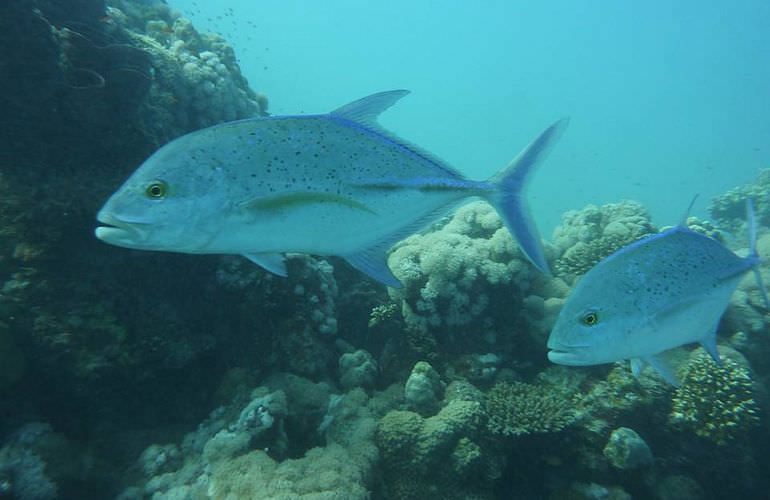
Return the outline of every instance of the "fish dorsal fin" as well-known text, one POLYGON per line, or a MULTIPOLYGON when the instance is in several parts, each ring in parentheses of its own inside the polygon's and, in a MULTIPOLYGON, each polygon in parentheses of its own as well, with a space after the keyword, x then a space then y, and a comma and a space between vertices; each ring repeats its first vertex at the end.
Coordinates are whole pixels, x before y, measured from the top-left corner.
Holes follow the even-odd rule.
POLYGON ((681 383, 672 367, 658 355, 653 355, 642 358, 645 362, 651 365, 660 375, 664 380, 675 387, 679 387, 681 383))
POLYGON ((330 112, 328 116, 346 120, 380 135, 409 151, 425 159, 437 169, 441 174, 460 179, 465 178, 459 172, 439 158, 426 150, 399 137, 395 134, 385 129, 378 123, 377 118, 399 100, 411 92, 407 90, 392 90, 373 94, 338 108, 330 112))
POLYGON ((693 196, 693 197, 688 206, 681 219, 680 218, 679 226, 687 228, 687 221, 693 207, 695 203, 699 196, 699 192, 693 196))
POLYGON ((392 90, 374 94, 355 101, 334 110, 329 114, 362 124, 379 131, 380 127, 377 121, 378 116, 392 106, 399 100, 411 92, 407 90, 392 90))
POLYGON ((285 258, 282 254, 274 253, 261 253, 257 254, 243 254, 243 256, 264 269, 272 273, 285 278, 288 274, 285 262, 285 258))

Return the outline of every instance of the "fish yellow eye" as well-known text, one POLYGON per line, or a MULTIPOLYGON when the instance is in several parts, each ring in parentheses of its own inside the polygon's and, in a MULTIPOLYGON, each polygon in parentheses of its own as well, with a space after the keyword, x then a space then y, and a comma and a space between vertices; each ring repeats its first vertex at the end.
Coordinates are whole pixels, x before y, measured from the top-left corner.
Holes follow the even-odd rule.
POLYGON ((583 324, 590 327, 595 325, 599 322, 599 318, 597 313, 595 312, 590 312, 583 316, 582 320, 581 320, 583 324))
POLYGON ((167 186, 165 182, 161 181, 152 181, 146 186, 145 193, 148 198, 155 199, 162 199, 166 196, 167 190, 167 186))

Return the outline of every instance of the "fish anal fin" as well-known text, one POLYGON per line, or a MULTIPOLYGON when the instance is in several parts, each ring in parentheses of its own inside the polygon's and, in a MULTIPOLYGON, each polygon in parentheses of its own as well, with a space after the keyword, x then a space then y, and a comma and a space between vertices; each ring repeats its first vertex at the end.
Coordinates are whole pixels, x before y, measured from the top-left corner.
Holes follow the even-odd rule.
POLYGON ((717 365, 722 366, 723 363, 719 354, 717 347, 716 334, 719 322, 717 322, 704 337, 700 340, 700 344, 703 348, 712 358, 717 364, 717 365))
POLYGON ((372 278, 392 288, 402 288, 403 284, 396 278, 388 267, 386 253, 381 247, 375 247, 350 255, 343 256, 353 267, 366 274, 372 278))
POLYGON ((274 253, 261 253, 257 254, 243 254, 243 256, 264 269, 272 273, 285 278, 288 274, 285 262, 285 258, 282 254, 274 253))

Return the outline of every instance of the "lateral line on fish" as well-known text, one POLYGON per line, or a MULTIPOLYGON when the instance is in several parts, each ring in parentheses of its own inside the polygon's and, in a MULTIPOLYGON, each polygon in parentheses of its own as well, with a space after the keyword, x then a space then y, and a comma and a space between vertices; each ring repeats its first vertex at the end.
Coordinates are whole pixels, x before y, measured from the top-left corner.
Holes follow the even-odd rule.
POLYGON ((426 192, 434 191, 441 192, 460 192, 468 194, 471 192, 477 192, 481 194, 490 192, 496 189, 496 185, 486 182, 481 182, 452 178, 448 179, 436 178, 413 178, 409 179, 387 179, 380 181, 353 183, 348 184, 352 187, 365 189, 382 190, 414 189, 426 192))
POLYGON ((376 212, 363 203, 344 196, 328 193, 306 192, 296 192, 268 197, 258 198, 241 203, 241 207, 247 209, 253 209, 276 210, 283 208, 287 208, 315 203, 332 203, 363 211, 371 214, 376 215, 376 212))

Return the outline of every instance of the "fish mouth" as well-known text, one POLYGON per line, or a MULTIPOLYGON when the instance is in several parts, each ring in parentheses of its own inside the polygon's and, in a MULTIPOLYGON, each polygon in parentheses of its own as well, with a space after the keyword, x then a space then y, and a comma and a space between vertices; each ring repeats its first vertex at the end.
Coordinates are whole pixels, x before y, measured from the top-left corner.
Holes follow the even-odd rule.
POLYGON ((108 213, 100 212, 97 216, 97 221, 102 224, 95 229, 95 236, 102 241, 115 245, 133 247, 145 239, 146 233, 141 226, 149 226, 149 222, 138 220, 130 220, 118 218, 108 213))
POLYGON ((589 346, 578 345, 576 346, 552 345, 548 345, 549 350, 547 356, 550 361, 556 364, 567 365, 571 365, 575 366, 588 364, 584 358, 581 351, 589 346))

